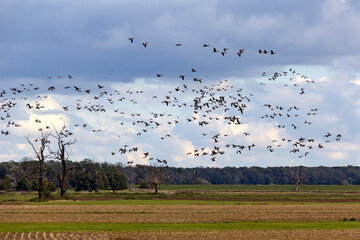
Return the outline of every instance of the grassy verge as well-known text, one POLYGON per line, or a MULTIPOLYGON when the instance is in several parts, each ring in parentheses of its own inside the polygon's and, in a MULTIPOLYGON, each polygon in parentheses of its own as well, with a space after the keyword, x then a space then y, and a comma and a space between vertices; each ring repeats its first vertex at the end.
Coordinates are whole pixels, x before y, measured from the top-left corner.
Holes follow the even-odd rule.
MULTIPOLYGON (((84 204, 93 204, 94 199, 100 202, 96 204, 128 204, 124 201, 118 202, 118 200, 153 200, 170 200, 174 201, 189 200, 193 204, 204 204, 200 201, 207 201, 207 204, 214 204, 210 201, 218 201, 218 204, 225 204, 224 201, 231 201, 227 204, 237 204, 233 202, 269 202, 267 203, 277 202, 360 202, 360 186, 314 186, 306 185, 300 187, 300 191, 293 191, 294 186, 284 185, 162 185, 160 188, 161 193, 156 195, 151 191, 146 191, 139 189, 133 187, 131 191, 127 190, 112 192, 113 191, 104 190, 97 192, 76 192, 70 189, 67 193, 68 199, 73 200, 84 201, 84 204), (106 203, 104 201, 110 201, 106 203)), ((11 192, 7 193, 3 192, 0 196, 0 204, 17 203, 28 203, 31 201, 37 202, 37 192, 11 192)), ((58 191, 56 192, 53 199, 60 199, 58 191)), ((70 203, 74 205, 79 203, 70 203)))
MULTIPOLYGON (((197 191, 195 190, 210 191, 240 192, 245 191, 259 191, 290 192, 295 192, 295 185, 161 185, 159 189, 166 190, 190 190, 197 191)), ((314 192, 360 192, 360 185, 299 185, 299 192, 309 192, 307 191, 314 192)))
POLYGON ((0 197, 0 203, 12 202, 16 202, 29 201, 37 197, 37 192, 1 192, 0 197))
POLYGON ((27 205, 230 205, 245 204, 245 202, 229 201, 223 201, 201 200, 161 200, 157 199, 149 200, 141 200, 126 199, 122 200, 104 200, 82 201, 59 201, 39 202, 35 202, 27 203, 27 205))
POLYGON ((152 223, 148 224, 128 223, 0 223, 0 232, 37 232, 70 231, 156 231, 160 230, 167 231, 197 231, 242 230, 335 230, 356 229, 360 229, 360 221, 338 221, 336 222, 261 222, 239 223, 193 223, 171 224, 166 224, 152 223))
POLYGON ((273 201, 225 201, 203 200, 163 200, 159 199, 147 200, 141 200, 126 199, 122 200, 102 200, 80 201, 76 201, 71 200, 63 201, 56 201, 38 202, 16 203, 18 205, 284 205, 307 204, 357 204, 360 202, 305 202, 273 201))

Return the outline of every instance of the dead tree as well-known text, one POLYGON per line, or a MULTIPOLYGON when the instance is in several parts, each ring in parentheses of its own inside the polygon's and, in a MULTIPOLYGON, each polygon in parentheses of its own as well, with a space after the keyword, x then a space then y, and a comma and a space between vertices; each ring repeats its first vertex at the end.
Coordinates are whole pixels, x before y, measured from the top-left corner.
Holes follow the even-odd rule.
POLYGON ((168 176, 167 170, 168 168, 167 161, 165 160, 161 160, 157 159, 157 164, 149 164, 151 165, 145 167, 146 171, 146 181, 154 187, 155 191, 156 192, 153 193, 158 194, 158 190, 159 184, 163 183, 163 182, 168 176))
POLYGON ((306 173, 302 172, 300 168, 296 168, 296 170, 292 169, 290 169, 290 177, 295 184, 296 186, 295 190, 298 191, 298 189, 299 185, 307 181, 307 177, 306 173))
POLYGON ((62 131, 59 131, 53 126, 55 133, 56 134, 51 134, 52 137, 56 139, 57 149, 55 150, 51 150, 52 157, 56 160, 62 161, 61 162, 62 167, 61 169, 61 173, 58 174, 58 179, 60 183, 60 193, 62 198, 66 197, 67 181, 67 177, 70 170, 71 170, 68 165, 69 158, 69 154, 67 150, 70 147, 77 142, 76 138, 69 139, 73 134, 73 133, 67 130, 65 124, 64 125, 61 130, 62 131))
POLYGON ((25 136, 25 137, 35 153, 39 165, 38 180, 39 184, 38 191, 39 200, 44 198, 44 190, 46 178, 45 179, 46 166, 46 162, 45 164, 46 159, 50 156, 50 154, 46 154, 46 150, 50 144, 49 137, 51 134, 51 132, 45 132, 41 130, 40 129, 41 135, 41 136, 33 140, 30 139, 29 136, 25 136))

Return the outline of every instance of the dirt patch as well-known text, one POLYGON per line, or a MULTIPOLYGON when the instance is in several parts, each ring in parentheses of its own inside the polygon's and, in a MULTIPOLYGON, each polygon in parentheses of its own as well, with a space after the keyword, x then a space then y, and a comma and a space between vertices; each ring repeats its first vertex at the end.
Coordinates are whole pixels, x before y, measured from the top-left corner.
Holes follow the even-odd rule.
POLYGON ((360 235, 360 230, 331 230, 327 231, 323 230, 297 230, 295 231, 154 231, 132 232, 128 231, 120 232, 66 232, 44 233, 37 232, 23 233, 0 233, 0 239, 8 240, 19 239, 43 240, 62 239, 93 240, 120 240, 129 239, 166 240, 180 239, 207 240, 230 239, 243 240, 247 239, 258 240, 268 239, 277 240, 316 240, 320 239, 335 240, 340 240, 344 239, 349 240, 358 240, 360 235))
POLYGON ((268 204, 246 205, 139 205, 6 205, 8 206, 0 205, 0 222, 12 223, 41 222, 51 223, 64 222, 85 222, 138 223, 187 223, 198 222, 202 223, 211 222, 252 222, 256 221, 269 222, 300 222, 323 221, 338 221, 346 218, 348 219, 355 218, 360 221, 360 204, 328 204, 268 204))

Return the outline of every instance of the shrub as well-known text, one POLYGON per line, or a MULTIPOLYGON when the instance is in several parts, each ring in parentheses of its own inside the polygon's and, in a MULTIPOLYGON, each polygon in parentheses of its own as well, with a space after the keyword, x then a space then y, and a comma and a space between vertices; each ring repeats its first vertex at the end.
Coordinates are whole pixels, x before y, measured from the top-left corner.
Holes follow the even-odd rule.
POLYGON ((51 181, 52 182, 47 182, 45 185, 45 190, 47 190, 51 192, 55 192, 57 188, 56 187, 55 183, 51 181))
POLYGON ((116 172, 109 176, 109 183, 112 190, 120 190, 127 189, 128 187, 126 176, 124 174, 117 170, 116 172))
POLYGON ((39 182, 37 180, 33 180, 35 181, 32 181, 31 190, 34 191, 38 191, 39 186, 39 182))
POLYGON ((0 180, 0 190, 9 190, 12 186, 12 185, 10 177, 7 176, 5 177, 4 178, 0 180))
POLYGON ((56 191, 57 187, 56 189, 56 186, 54 182, 46 182, 44 188, 44 194, 47 198, 51 198, 51 193, 56 191))
POLYGON ((194 183, 194 184, 199 185, 211 185, 211 184, 208 180, 201 178, 197 178, 194 183))
POLYGON ((16 188, 16 190, 19 191, 30 191, 31 189, 32 184, 31 183, 28 179, 24 178, 23 178, 17 183, 16 188))
POLYGON ((141 180, 139 183, 139 188, 144 189, 151 189, 150 183, 149 185, 145 180, 141 180))

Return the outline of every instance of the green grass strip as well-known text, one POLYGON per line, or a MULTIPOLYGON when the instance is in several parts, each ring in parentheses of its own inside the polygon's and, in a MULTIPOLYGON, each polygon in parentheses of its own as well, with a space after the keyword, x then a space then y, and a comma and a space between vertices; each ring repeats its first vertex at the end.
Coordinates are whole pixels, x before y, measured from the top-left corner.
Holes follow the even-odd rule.
MULTIPOLYGON (((238 192, 247 191, 254 192, 261 191, 259 192, 266 191, 272 191, 279 192, 286 191, 295 192, 295 185, 160 185, 159 190, 189 190, 200 191, 198 190, 207 191, 221 191, 238 192)), ((331 192, 360 192, 360 185, 299 185, 299 192, 324 192, 322 191, 331 192)))
POLYGON ((37 202, 15 203, 18 205, 280 205, 309 204, 359 204, 359 202, 300 202, 272 201, 231 201, 221 200, 217 201, 211 200, 163 200, 159 199, 145 200, 123 199, 121 200, 102 200, 80 201, 75 201, 71 200, 67 201, 57 201, 41 202, 37 202))
POLYGON ((104 200, 82 201, 60 201, 38 202, 27 202, 26 205, 235 205, 240 203, 236 201, 223 201, 201 200, 160 200, 156 199, 148 200, 141 200, 125 199, 120 200, 104 200))
POLYGON ((178 223, 180 224, 172 223, 167 224, 159 223, 81 223, 0 223, 0 232, 41 232, 64 231, 156 231, 160 230, 167 231, 195 231, 199 230, 203 231, 218 230, 335 230, 356 229, 360 229, 360 221, 338 221, 336 222, 252 222, 230 223, 178 223))

